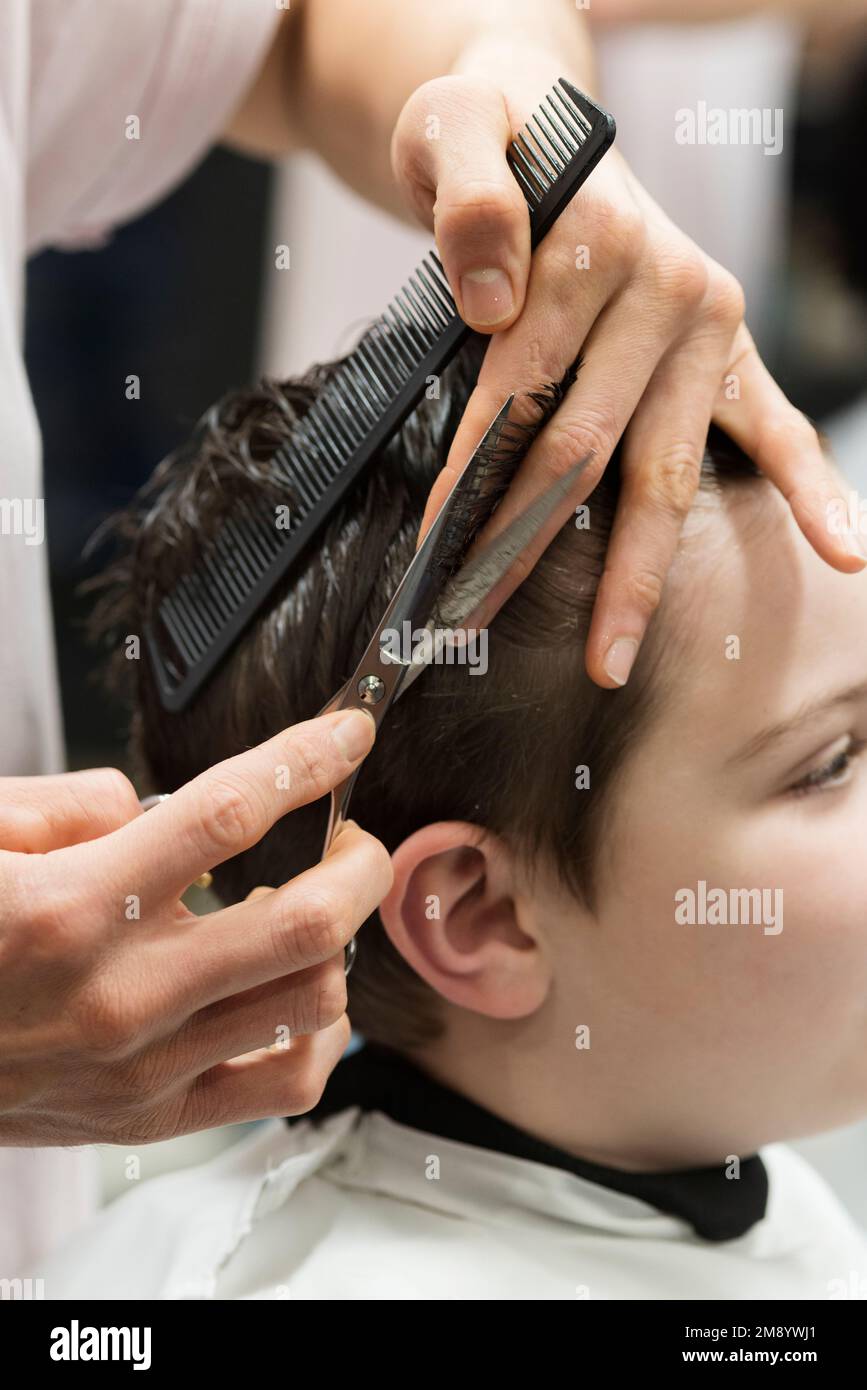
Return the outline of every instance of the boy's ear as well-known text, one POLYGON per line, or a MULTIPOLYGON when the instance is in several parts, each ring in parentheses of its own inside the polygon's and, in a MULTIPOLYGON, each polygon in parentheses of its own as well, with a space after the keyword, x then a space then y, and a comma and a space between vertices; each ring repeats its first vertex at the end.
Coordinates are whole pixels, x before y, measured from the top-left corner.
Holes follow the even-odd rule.
POLYGON ((468 822, 438 822, 413 833, 393 854, 394 883, 378 914, 393 945, 420 977, 452 1004, 496 1018, 520 1018, 535 1012, 544 1000, 551 982, 549 962, 539 943, 529 904, 516 893, 512 858, 502 841, 468 822))

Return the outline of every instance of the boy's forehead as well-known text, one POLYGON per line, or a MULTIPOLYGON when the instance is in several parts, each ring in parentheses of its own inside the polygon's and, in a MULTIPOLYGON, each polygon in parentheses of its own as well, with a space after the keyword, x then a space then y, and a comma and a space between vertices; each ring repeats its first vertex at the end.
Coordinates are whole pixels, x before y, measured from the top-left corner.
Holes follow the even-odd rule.
POLYGON ((709 504, 704 515, 695 520, 672 570, 666 618, 672 649, 664 677, 669 695, 660 725, 676 726, 712 747, 749 739, 759 726, 784 718, 834 687, 867 678, 867 571, 852 576, 835 572, 817 555, 798 528, 784 499, 774 488, 749 488, 709 504))

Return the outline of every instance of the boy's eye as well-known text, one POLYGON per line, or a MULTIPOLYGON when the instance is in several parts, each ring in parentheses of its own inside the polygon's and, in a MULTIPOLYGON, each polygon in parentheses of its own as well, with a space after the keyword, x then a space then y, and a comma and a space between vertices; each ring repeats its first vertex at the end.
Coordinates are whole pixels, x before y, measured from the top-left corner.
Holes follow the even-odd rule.
POLYGON ((793 795, 800 796, 819 791, 833 790, 847 784, 851 777, 855 760, 867 745, 867 740, 856 740, 849 738, 844 746, 837 751, 826 763, 810 772, 790 789, 793 795))

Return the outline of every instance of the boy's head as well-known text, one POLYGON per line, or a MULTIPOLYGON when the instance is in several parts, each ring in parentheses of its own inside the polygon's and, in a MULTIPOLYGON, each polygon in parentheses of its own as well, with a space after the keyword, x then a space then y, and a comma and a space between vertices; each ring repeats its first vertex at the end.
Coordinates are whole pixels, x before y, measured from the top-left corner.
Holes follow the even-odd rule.
MULTIPOLYGON (((349 989, 349 1015, 361 1034, 412 1054, 484 1104, 567 1148, 622 1167, 673 1166, 749 1151, 766 1141, 854 1120, 867 1098, 867 956, 863 932, 867 782, 854 760, 867 733, 867 693, 834 698, 867 682, 865 578, 836 575, 815 556, 794 526, 785 502, 723 435, 711 433, 700 488, 659 610, 626 688, 612 692, 594 687, 584 672, 583 648, 620 488, 617 456, 588 500, 589 526, 568 524, 490 627, 485 674, 456 664, 431 666, 393 708, 357 780, 350 814, 393 853, 395 883, 379 912, 362 928, 349 989)), ((189 711, 168 716, 159 705, 148 662, 117 662, 138 679, 133 733, 139 764, 156 790, 172 790, 205 768, 315 713, 351 674, 412 555, 426 496, 443 463, 479 368, 473 345, 443 374, 440 399, 425 401, 345 499, 189 711)), ((292 384, 269 385, 221 403, 188 447, 162 464, 145 503, 122 524, 131 543, 109 576, 99 622, 118 638, 137 631, 240 496, 269 489, 266 460, 335 368, 333 363, 292 384)), ((259 845, 215 871, 216 886, 226 901, 286 880, 318 860, 328 815, 324 802, 279 821, 259 845)))

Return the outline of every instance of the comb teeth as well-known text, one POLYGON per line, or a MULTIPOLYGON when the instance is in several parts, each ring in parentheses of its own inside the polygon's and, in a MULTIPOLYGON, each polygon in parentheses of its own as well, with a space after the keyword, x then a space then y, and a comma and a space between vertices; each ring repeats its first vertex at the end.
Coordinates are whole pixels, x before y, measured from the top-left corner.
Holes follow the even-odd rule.
POLYGON ((530 208, 538 207, 565 171, 570 161, 583 147, 592 132, 592 125, 573 97, 569 98, 569 84, 562 84, 566 91, 555 87, 516 137, 507 154, 507 161, 521 187, 530 208))
MULTIPOLYGON (((428 377, 438 375, 471 333, 459 316, 440 258, 431 250, 348 358, 338 367, 313 404, 273 456, 270 466, 274 484, 285 489, 289 525, 278 526, 274 502, 248 501, 237 504, 213 540, 204 544, 195 571, 181 579, 158 605, 154 622, 144 629, 162 706, 173 712, 186 707, 364 467, 389 440, 422 398, 428 377)), ((507 160, 530 209, 531 243, 535 247, 608 148, 614 136, 614 120, 564 78, 559 80, 507 149, 507 160)))

